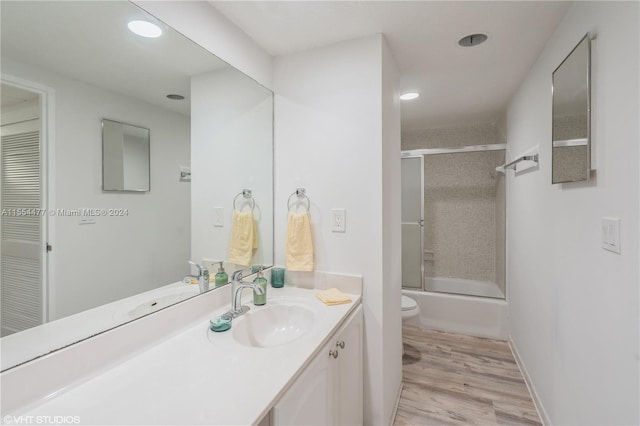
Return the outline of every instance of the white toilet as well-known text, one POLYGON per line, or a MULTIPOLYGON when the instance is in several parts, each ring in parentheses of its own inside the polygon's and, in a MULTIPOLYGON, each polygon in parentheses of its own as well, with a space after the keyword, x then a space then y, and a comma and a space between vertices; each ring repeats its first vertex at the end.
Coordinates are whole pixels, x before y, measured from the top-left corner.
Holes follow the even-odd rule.
POLYGON ((409 297, 402 295, 401 298, 401 302, 402 306, 401 311, 402 317, 402 321, 405 322, 419 315, 419 308, 417 302, 409 297))

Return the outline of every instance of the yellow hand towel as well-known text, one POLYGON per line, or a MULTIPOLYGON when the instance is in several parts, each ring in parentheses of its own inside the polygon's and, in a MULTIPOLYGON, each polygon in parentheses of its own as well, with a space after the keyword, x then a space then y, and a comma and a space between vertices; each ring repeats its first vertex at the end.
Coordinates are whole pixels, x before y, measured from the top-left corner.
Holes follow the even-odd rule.
POLYGON ((257 223, 253 218, 253 216, 251 212, 252 217, 253 229, 253 240, 252 249, 255 250, 258 248, 258 238, 257 227, 257 223))
POLYGON ((245 266, 251 265, 251 261, 253 254, 253 250, 258 247, 256 224, 252 212, 241 212, 235 211, 233 216, 232 225, 230 246, 229 255, 229 262, 245 266))
POLYGON ((317 293, 316 297, 324 303, 328 305, 335 305, 349 303, 353 301, 346 295, 336 288, 329 288, 331 289, 324 290, 317 293))
POLYGON ((314 251, 313 240, 310 216, 308 212, 302 213, 295 213, 289 212, 286 239, 286 269, 292 271, 313 271, 314 267, 314 251))

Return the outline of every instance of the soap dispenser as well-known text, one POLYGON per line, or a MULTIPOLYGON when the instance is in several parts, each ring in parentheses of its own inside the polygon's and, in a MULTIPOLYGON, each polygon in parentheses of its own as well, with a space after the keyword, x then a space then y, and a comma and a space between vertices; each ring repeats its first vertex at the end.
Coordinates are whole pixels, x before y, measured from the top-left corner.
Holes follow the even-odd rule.
POLYGON ((263 295, 258 295, 254 290, 253 294, 253 303, 258 306, 266 304, 267 294, 267 279, 263 275, 263 267, 261 266, 258 271, 257 276, 254 280, 253 283, 261 286, 264 291, 263 295))
POLYGON ((217 263, 219 263, 219 267, 218 271, 215 275, 215 287, 219 287, 228 283, 229 282, 228 275, 225 271, 223 265, 223 261, 221 261, 217 263))

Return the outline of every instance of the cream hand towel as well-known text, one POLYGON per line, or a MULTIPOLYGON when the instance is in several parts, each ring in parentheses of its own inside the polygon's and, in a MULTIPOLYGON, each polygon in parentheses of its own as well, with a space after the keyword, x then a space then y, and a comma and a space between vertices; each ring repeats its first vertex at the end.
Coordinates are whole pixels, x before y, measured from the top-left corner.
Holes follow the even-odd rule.
POLYGON ((346 295, 336 288, 330 288, 316 293, 316 297, 320 300, 327 305, 333 305, 344 304, 352 302, 351 298, 346 295))
POLYGON ((313 240, 310 216, 308 212, 302 213, 295 213, 289 212, 287 233, 286 238, 286 268, 291 271, 313 271, 314 267, 314 253, 313 240))
POLYGON ((256 224, 252 212, 241 212, 235 211, 232 222, 231 237, 229 255, 229 262, 240 265, 246 266, 250 266, 253 254, 253 250, 258 247, 256 224))
POLYGON ((258 238, 257 227, 257 223, 253 217, 252 212, 251 214, 253 226, 253 240, 252 249, 255 250, 258 248, 258 238))

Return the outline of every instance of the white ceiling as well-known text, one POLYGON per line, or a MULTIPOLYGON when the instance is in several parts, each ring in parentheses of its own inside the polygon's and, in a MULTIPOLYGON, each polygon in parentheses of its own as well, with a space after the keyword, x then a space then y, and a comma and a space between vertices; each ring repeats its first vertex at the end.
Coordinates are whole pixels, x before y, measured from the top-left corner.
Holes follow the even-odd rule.
POLYGON ((55 72, 109 90, 128 95, 176 112, 189 114, 190 76, 229 66, 207 51, 128 2, 124 1, 2 1, 1 6, 1 46, 2 56, 55 72), (163 35, 155 39, 146 39, 133 34, 127 29, 127 23, 134 19, 153 20, 163 28, 163 35), (171 101, 165 97, 170 93, 185 95, 185 101, 171 101))
POLYGON ((284 55, 353 38, 380 33, 385 35, 401 72, 401 90, 406 91, 419 91, 422 95, 416 100, 403 102, 402 113, 403 130, 496 121, 504 112, 509 101, 569 6, 569 2, 551 1, 327 1, 210 1, 213 6, 244 31, 273 56, 284 55), (486 43, 472 48, 458 47, 457 40, 471 33, 486 33, 489 38, 486 43))

